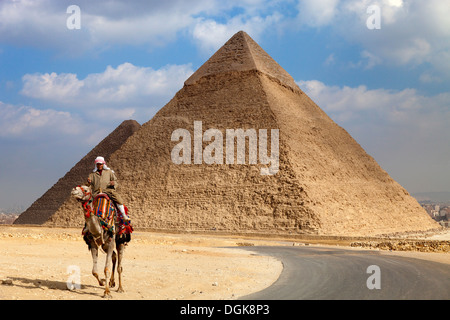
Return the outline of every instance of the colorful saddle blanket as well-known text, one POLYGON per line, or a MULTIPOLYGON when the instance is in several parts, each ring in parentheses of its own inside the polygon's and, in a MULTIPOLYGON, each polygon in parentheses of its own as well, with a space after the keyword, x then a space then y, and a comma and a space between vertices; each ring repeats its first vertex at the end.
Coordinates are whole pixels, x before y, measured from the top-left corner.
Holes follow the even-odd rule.
MULTIPOLYGON (((92 213, 98 216, 101 224, 104 229, 114 233, 116 230, 116 235, 119 238, 125 238, 124 242, 130 241, 130 235, 133 231, 133 228, 129 220, 124 220, 121 213, 107 195, 102 193, 96 196, 94 200, 89 204, 82 205, 85 211, 85 217, 89 218, 90 214, 92 213), (117 227, 117 230, 114 229, 117 227)), ((88 231, 85 226, 82 231, 82 235, 86 235, 88 231)), ((129 215, 128 208, 124 206, 126 214, 129 215)))
POLYGON ((93 204, 94 214, 98 216, 101 224, 104 229, 114 232, 115 225, 114 220, 116 209, 112 201, 105 195, 101 194, 96 196, 93 204))

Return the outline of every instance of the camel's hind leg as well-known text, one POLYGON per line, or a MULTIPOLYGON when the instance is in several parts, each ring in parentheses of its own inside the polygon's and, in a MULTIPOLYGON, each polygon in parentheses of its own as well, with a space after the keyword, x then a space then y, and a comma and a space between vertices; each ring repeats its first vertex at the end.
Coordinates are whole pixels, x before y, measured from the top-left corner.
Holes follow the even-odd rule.
POLYGON ((122 265, 123 255, 125 247, 126 246, 122 243, 120 244, 119 244, 117 248, 118 256, 118 266, 117 266, 119 281, 119 286, 117 291, 121 293, 124 292, 122 285, 122 272, 123 270, 122 265))
POLYGON ((115 273, 117 257, 116 251, 113 251, 112 256, 112 269, 111 278, 109 284, 109 285, 111 288, 115 287, 115 273))

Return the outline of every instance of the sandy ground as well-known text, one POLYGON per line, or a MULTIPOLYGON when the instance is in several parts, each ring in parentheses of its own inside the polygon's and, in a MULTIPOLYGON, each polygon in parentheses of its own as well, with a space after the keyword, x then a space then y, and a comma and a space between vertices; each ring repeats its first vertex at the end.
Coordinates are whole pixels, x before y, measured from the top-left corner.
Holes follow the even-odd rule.
MULTIPOLYGON (((190 235, 172 235, 135 231, 132 235, 132 240, 127 246, 125 251, 123 280, 124 294, 112 290, 113 299, 183 299, 190 300, 205 299, 233 299, 266 288, 277 279, 282 270, 282 264, 273 258, 258 256, 246 250, 239 249, 239 245, 246 244, 237 238, 190 235)), ((68 299, 73 300, 102 299, 103 290, 92 275, 92 259, 78 229, 40 228, 36 227, 30 228, 7 226, 0 226, 0 299, 68 299), (67 287, 67 282, 71 276, 70 269, 80 269, 81 289, 70 291, 67 287)), ((104 262, 106 255, 101 253, 99 259, 99 274, 103 275, 104 262)), ((72 271, 72 278, 76 275, 76 271, 72 271)))
MULTIPOLYGON (((180 299, 185 300, 236 299, 245 295, 264 289, 277 280, 282 270, 282 263, 274 258, 257 255, 253 252, 239 248, 240 246, 265 245, 306 245, 302 242, 243 238, 228 236, 222 236, 167 234, 134 231, 131 243, 126 247, 123 278, 124 294, 112 290, 113 299, 152 300, 180 299)), ((80 234, 80 229, 4 226, 0 226, 0 299, 77 300, 92 300, 102 299, 103 290, 91 274, 92 266, 91 256, 80 234), (72 275, 70 269, 79 270, 81 288, 73 290, 68 289, 67 281, 76 275, 76 271, 72 275)), ((383 254, 393 254, 450 264, 450 253, 398 252, 382 251, 383 254)), ((450 231, 426 238, 433 240, 450 240, 450 231)), ((105 254, 100 254, 99 273, 102 274, 105 258, 105 254)), ((327 246, 331 243, 312 243, 308 245, 327 246)), ((344 246, 340 246, 353 250, 363 250, 344 246)))

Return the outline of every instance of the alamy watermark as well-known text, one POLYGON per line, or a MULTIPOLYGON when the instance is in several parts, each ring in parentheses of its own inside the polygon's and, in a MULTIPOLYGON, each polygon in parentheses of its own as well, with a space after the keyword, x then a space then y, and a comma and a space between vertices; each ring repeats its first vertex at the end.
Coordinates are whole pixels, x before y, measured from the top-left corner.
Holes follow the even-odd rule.
POLYGON ((69 30, 73 30, 77 29, 77 30, 81 29, 81 10, 79 6, 75 5, 71 5, 67 7, 66 12, 68 14, 72 14, 67 18, 66 22, 66 25, 69 30))
POLYGON ((79 266, 75 265, 71 265, 67 267, 67 274, 69 275, 66 282, 67 289, 72 290, 79 290, 81 287, 81 270, 79 266))
POLYGON ((381 29, 381 8, 377 5, 371 5, 366 9, 367 14, 370 14, 366 21, 366 25, 369 30, 380 29, 381 29))
POLYGON ((203 134, 202 121, 194 121, 194 136, 192 141, 191 133, 186 129, 181 128, 174 130, 171 136, 171 141, 181 141, 173 147, 171 154, 171 159, 174 164, 191 164, 193 154, 193 164, 224 164, 224 147, 225 149, 225 164, 246 164, 246 142, 248 139, 248 164, 257 164, 259 158, 259 163, 265 165, 271 165, 260 169, 261 175, 273 175, 277 173, 279 169, 279 129, 270 129, 270 156, 268 153, 268 130, 266 129, 247 129, 226 129, 224 139, 222 131, 215 129, 208 129, 203 134), (203 142, 209 142, 209 143, 203 150, 203 142), (236 158, 235 155, 235 144, 236 146, 236 158))
POLYGON ((368 289, 370 290, 377 289, 381 289, 381 270, 379 266, 375 265, 371 265, 367 268, 366 273, 371 274, 367 280, 366 283, 368 289))

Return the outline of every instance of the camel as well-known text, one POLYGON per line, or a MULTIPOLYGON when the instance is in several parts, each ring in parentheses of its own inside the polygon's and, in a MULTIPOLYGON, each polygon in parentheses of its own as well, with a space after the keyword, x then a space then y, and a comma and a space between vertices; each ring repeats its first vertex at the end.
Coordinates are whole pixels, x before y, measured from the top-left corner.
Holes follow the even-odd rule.
MULTIPOLYGON (((113 227, 108 229, 102 226, 101 218, 94 214, 97 208, 93 208, 94 200, 92 196, 91 188, 87 186, 77 186, 71 190, 71 195, 81 203, 85 213, 85 218, 86 224, 83 231, 84 235, 84 239, 87 244, 92 256, 93 262, 93 266, 92 273, 97 280, 100 286, 105 286, 103 298, 112 298, 110 288, 115 287, 115 280, 114 275, 117 260, 117 269, 119 280, 119 286, 117 292, 124 292, 122 285, 122 263, 123 255, 126 243, 130 240, 130 234, 133 228, 129 232, 123 233, 118 237, 117 233, 119 225, 117 216, 114 217, 113 227), (105 279, 101 280, 97 272, 98 250, 99 248, 105 252, 107 256, 104 269, 105 279), (115 250, 117 248, 117 254, 115 250), (111 270, 112 263, 112 272, 111 270)), ((112 201, 108 202, 112 205, 112 201)), ((101 194, 97 196, 103 196, 101 194)))

